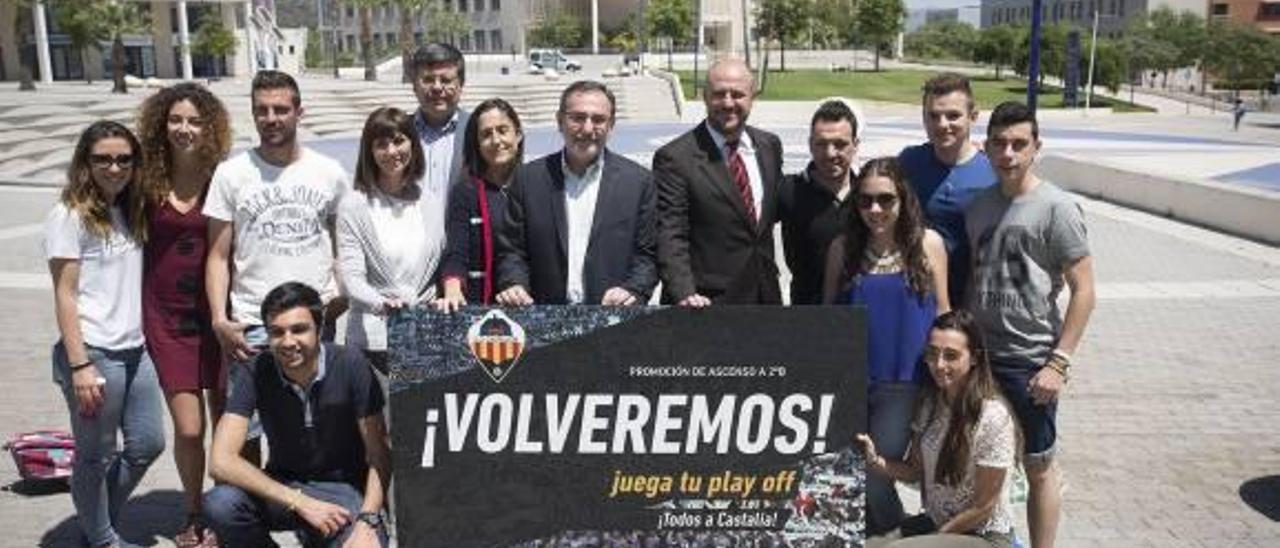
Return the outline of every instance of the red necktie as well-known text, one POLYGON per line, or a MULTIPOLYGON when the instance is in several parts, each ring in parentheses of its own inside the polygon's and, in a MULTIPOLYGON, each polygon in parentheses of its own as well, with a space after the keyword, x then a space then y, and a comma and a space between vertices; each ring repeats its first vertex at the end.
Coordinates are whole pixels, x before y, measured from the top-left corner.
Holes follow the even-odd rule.
POLYGON ((730 174, 738 190, 745 205, 748 215, 752 222, 756 221, 756 213, 752 191, 745 163, 741 156, 737 154, 737 149, 738 143, 726 143, 726 155, 730 174))

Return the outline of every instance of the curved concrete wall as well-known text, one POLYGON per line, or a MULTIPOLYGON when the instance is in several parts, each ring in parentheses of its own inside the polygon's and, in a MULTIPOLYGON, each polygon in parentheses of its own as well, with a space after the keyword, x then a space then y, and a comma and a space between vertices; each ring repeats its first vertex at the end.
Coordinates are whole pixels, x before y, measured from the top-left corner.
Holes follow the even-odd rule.
POLYGON ((1133 172, 1059 155, 1046 155, 1041 158, 1039 171, 1044 177, 1065 189, 1099 199, 1275 245, 1280 245, 1280 194, 1235 185, 1165 177, 1133 172))

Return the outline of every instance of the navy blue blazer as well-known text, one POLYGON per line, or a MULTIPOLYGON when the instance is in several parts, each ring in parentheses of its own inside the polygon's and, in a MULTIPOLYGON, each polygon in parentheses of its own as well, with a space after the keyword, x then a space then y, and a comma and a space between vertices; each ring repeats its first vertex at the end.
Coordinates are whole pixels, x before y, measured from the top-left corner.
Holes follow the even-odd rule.
MULTIPOLYGON (((584 263, 584 304, 599 304, 608 288, 623 287, 642 301, 647 301, 657 283, 655 222, 656 190, 650 171, 636 163, 606 149, 594 217, 584 263)), ((519 167, 508 190, 506 214, 498 238, 497 292, 515 285, 524 286, 537 304, 567 304, 567 222, 561 152, 557 152, 519 167)))

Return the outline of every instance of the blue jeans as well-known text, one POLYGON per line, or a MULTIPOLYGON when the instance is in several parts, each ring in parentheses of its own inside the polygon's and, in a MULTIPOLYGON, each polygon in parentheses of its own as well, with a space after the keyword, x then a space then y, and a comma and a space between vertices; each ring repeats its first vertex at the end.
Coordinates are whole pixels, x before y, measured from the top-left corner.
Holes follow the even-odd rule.
POLYGON ((72 498, 82 530, 92 546, 109 545, 118 541, 116 527, 121 509, 153 461, 164 451, 163 396, 153 364, 143 347, 117 351, 86 346, 87 355, 106 382, 103 388, 103 405, 95 416, 81 416, 64 345, 60 341, 52 350, 53 379, 61 388, 69 410, 76 449, 71 486, 72 498), (117 451, 117 430, 123 433, 123 451, 117 451))
MULTIPOLYGON (((315 481, 311 482, 284 482, 292 488, 299 488, 308 496, 344 507, 350 512, 351 522, 338 533, 326 538, 294 513, 282 506, 251 494, 238 487, 226 484, 217 485, 205 495, 203 508, 208 525, 215 531, 224 546, 252 548, 275 546, 269 535, 271 531, 293 530, 305 547, 321 546, 340 547, 350 534, 363 502, 363 495, 349 483, 315 481)), ((387 547, 390 541, 384 526, 378 531, 381 546, 387 547)))
MULTIPOLYGON (((877 382, 868 387, 869 410, 868 419, 870 434, 878 453, 887 459, 903 460, 911 439, 910 426, 913 416, 919 386, 909 382, 877 382)), ((869 471, 866 478, 867 533, 871 535, 880 534, 896 527, 905 517, 903 508, 892 479, 869 471)))

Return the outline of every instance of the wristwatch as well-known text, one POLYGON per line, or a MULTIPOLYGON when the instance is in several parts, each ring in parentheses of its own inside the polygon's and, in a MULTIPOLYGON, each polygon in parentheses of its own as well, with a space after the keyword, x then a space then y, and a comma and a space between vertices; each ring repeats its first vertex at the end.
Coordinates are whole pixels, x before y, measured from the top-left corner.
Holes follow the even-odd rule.
POLYGON ((362 512, 357 515, 357 520, 366 524, 376 529, 381 528, 383 521, 381 514, 377 512, 362 512))

